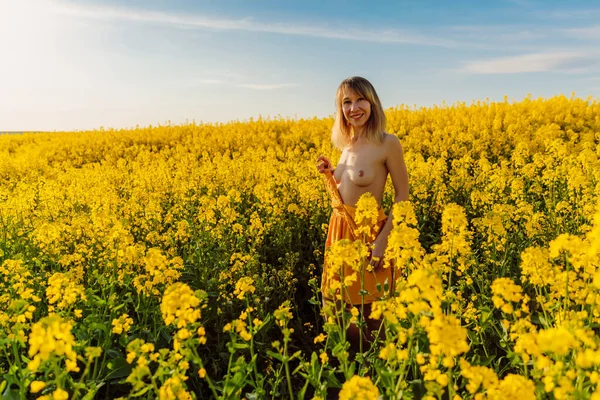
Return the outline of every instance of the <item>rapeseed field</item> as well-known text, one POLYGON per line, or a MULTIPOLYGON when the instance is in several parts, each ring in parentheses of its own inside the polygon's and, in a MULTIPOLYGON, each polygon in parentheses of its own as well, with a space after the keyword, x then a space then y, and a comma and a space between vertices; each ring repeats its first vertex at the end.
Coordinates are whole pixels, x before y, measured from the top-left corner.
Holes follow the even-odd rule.
MULTIPOLYGON (((558 96, 547 99, 476 103, 416 109, 402 106, 387 110, 388 132, 397 135, 403 145, 410 183, 410 201, 392 205, 391 181, 387 185, 382 206, 395 217, 387 251, 387 267, 395 269, 392 295, 373 304, 372 316, 384 322, 379 341, 355 355, 349 348, 345 326, 364 323, 358 309, 343 311, 331 305, 323 307, 319 291, 330 202, 314 160, 321 154, 337 161, 339 154, 329 139, 333 119, 262 119, 222 124, 170 125, 123 130, 0 135, 0 392, 9 399, 159 398, 164 399, 218 398, 371 399, 600 399, 600 207, 600 102, 592 99, 558 96)), ((332 265, 353 265, 357 275, 366 267, 366 243, 341 241, 331 249, 332 265)), ((366 196, 358 203, 357 220, 368 225, 378 204, 366 196)), ((340 281, 340 292, 357 277, 349 276, 340 281)))

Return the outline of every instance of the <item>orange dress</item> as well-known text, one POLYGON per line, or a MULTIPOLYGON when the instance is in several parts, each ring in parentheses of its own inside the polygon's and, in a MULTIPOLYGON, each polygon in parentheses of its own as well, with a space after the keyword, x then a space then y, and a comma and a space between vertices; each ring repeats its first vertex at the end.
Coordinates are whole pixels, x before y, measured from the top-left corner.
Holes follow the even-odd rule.
MULTIPOLYGON (((331 271, 327 258, 327 250, 336 242, 343 239, 356 240, 355 232, 356 226, 354 219, 356 208, 343 203, 334 179, 330 171, 326 171, 323 175, 327 190, 331 196, 333 212, 330 218, 325 246, 325 259, 322 277, 321 288, 324 299, 333 300, 331 291, 332 281, 340 281, 340 275, 335 271, 331 271)), ((393 267, 380 267, 376 272, 364 270, 364 289, 370 294, 364 295, 364 303, 368 304, 376 301, 384 295, 383 289, 386 279, 391 292, 393 285, 393 267), (377 283, 381 284, 382 292, 377 289, 377 283)), ((362 298, 360 293, 361 287, 360 273, 358 279, 344 290, 343 298, 346 303, 353 304, 361 304, 362 298)), ((371 243, 382 229, 385 224, 387 217, 380 207, 377 223, 372 228, 371 234, 367 241, 371 243)), ((350 265, 345 265, 343 269, 343 276, 350 276, 354 271, 350 265)))

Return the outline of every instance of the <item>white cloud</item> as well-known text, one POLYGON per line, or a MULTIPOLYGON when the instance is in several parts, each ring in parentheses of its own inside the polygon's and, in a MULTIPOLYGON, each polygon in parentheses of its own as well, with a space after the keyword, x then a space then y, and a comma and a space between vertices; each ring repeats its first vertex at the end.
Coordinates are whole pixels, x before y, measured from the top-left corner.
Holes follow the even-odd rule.
POLYGON ((449 27, 449 30, 461 40, 467 40, 484 41, 488 43, 501 42, 524 42, 548 38, 553 33, 551 29, 537 28, 532 26, 504 25, 459 25, 449 27))
POLYGON ((590 40, 600 40, 600 25, 587 26, 589 27, 577 28, 565 29, 564 32, 568 35, 579 39, 590 40))
POLYGON ((259 84, 249 83, 246 83, 242 84, 238 84, 234 86, 244 88, 258 90, 275 90, 282 89, 290 87, 296 87, 300 85, 294 83, 272 84, 259 84))
POLYGON ((180 28, 188 28, 229 31, 241 31, 269 33, 357 41, 387 43, 398 43, 445 47, 456 47, 467 45, 450 39, 431 37, 396 29, 376 30, 358 30, 354 27, 346 29, 336 29, 325 26, 309 25, 289 23, 284 24, 261 21, 255 21, 251 18, 235 19, 218 18, 196 14, 184 15, 165 12, 136 10, 120 7, 98 6, 76 4, 60 0, 40 0, 51 6, 53 12, 78 18, 82 18, 106 20, 117 20, 168 25, 180 28))
POLYGON ((540 9, 535 11, 534 14, 538 17, 544 19, 573 20, 592 19, 597 18, 600 14, 600 9, 598 8, 579 9, 573 8, 568 8, 564 9, 540 9))
POLYGON ((301 86, 296 83, 240 83, 238 79, 231 80, 215 79, 199 79, 189 82, 179 81, 178 83, 181 85, 187 84, 185 85, 214 85, 225 86, 248 89, 257 90, 276 90, 301 86))
POLYGON ((551 53, 538 53, 507 57, 497 58, 488 60, 467 62, 462 71, 478 74, 507 74, 555 71, 575 73, 585 72, 593 65, 598 63, 600 58, 597 54, 582 52, 555 52, 551 53))
POLYGON ((209 85, 217 85, 226 83, 225 81, 217 79, 202 79, 197 82, 198 84, 209 85))

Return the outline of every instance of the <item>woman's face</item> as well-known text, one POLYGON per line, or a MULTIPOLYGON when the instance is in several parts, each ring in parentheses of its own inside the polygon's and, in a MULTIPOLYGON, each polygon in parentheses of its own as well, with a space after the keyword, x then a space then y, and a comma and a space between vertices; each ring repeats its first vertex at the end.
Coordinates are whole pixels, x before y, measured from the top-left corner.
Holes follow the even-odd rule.
POLYGON ((359 128, 363 127, 370 117, 371 111, 371 106, 370 102, 350 88, 346 88, 343 93, 342 104, 342 108, 345 119, 355 128, 359 128))

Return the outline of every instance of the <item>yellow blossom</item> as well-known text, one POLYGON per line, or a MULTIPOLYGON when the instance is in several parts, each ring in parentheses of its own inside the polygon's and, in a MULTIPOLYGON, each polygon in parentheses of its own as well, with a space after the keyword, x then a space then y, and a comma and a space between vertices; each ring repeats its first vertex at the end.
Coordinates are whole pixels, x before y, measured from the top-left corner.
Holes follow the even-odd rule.
POLYGON ((377 400, 379 396, 379 390, 373 383, 369 377, 361 377, 355 375, 344 383, 339 394, 339 400, 377 400))
POLYGON ((46 383, 42 381, 39 381, 35 380, 37 381, 32 381, 30 385, 30 391, 33 393, 37 393, 43 389, 46 385, 46 383))

